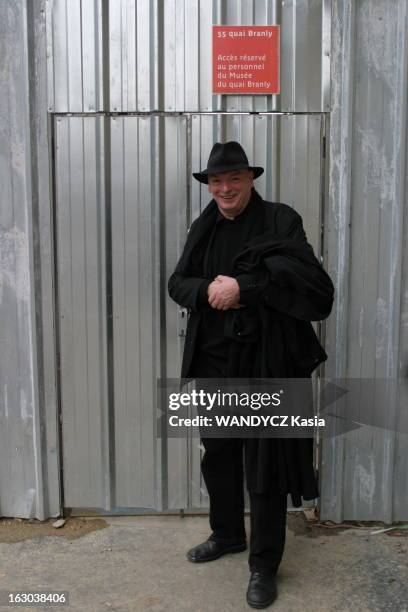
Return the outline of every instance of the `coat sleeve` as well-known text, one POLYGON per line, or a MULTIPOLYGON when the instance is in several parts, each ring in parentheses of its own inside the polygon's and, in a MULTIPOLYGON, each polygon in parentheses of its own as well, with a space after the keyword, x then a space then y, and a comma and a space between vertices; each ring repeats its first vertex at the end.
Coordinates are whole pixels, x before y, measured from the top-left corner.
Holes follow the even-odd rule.
POLYGON ((308 244, 301 217, 293 210, 291 215, 286 215, 279 227, 279 239, 282 245, 287 245, 285 253, 272 255, 263 259, 258 267, 249 273, 245 273, 237 276, 237 281, 240 287, 240 303, 247 305, 253 305, 262 304, 288 315, 301 320, 316 321, 325 319, 330 313, 333 302, 334 288, 330 278, 314 255, 312 247, 308 244), (306 253, 306 257, 298 256, 301 252, 306 253))
POLYGON ((178 272, 176 267, 175 271, 170 277, 168 283, 168 291, 171 298, 178 304, 183 307, 193 310, 197 310, 200 306, 204 306, 207 302, 206 296, 208 286, 211 281, 205 278, 191 277, 185 275, 178 272))
POLYGON ((190 262, 186 254, 190 247, 190 242, 194 233, 196 221, 191 226, 183 252, 179 260, 173 273, 170 277, 168 283, 168 291, 170 296, 175 302, 181 306, 191 310, 195 310, 207 304, 207 288, 212 280, 192 275, 190 262))

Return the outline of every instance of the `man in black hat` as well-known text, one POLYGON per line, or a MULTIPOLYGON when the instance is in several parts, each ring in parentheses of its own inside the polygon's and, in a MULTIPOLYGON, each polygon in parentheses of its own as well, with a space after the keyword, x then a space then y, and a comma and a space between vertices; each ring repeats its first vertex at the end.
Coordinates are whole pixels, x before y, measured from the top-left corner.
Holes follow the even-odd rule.
MULTIPOLYGON (((310 322, 324 319, 330 313, 333 301, 333 285, 307 242, 300 216, 288 205, 264 201, 254 188, 254 180, 263 173, 263 168, 249 165, 246 154, 238 142, 214 144, 206 169, 193 175, 198 181, 207 184, 213 199, 191 226, 183 253, 169 281, 169 295, 180 305, 189 310, 181 377, 218 378, 272 378, 307 377, 327 357, 316 336, 310 322)), ((251 507, 249 564, 251 575, 247 592, 247 603, 258 609, 270 605, 277 596, 275 576, 284 551, 287 502, 287 495, 291 494, 294 506, 301 507, 301 499, 316 499, 318 493, 313 464, 313 441, 309 439, 202 439, 205 450, 201 466, 210 499, 210 538, 187 552, 188 560, 195 563, 215 560, 225 554, 246 550, 243 481, 244 462, 243 451, 245 446, 245 472, 251 507)))

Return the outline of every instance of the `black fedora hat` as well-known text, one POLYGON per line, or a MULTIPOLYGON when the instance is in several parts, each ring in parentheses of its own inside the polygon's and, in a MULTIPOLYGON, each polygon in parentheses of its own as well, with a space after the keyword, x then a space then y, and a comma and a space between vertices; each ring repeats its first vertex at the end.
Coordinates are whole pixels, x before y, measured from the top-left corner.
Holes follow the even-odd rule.
POLYGON ((208 175, 236 170, 247 169, 254 171, 254 178, 259 177, 264 171, 263 167, 250 166, 244 150, 238 142, 231 141, 226 143, 215 143, 211 151, 206 168, 200 172, 193 173, 194 178, 203 183, 208 183, 208 175))

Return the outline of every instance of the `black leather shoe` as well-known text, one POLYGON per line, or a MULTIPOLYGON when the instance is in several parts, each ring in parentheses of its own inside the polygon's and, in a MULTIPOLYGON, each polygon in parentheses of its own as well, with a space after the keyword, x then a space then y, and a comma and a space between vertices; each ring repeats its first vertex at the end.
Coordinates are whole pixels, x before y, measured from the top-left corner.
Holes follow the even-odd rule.
POLYGON ((251 607, 260 609, 268 606, 274 602, 277 597, 276 574, 271 572, 259 570, 254 570, 251 574, 246 596, 247 602, 251 607))
POLYGON ((228 553, 238 553, 246 550, 247 546, 245 541, 241 542, 231 541, 224 541, 222 542, 214 540, 211 538, 191 549, 187 553, 187 559, 192 562, 195 563, 205 562, 215 560, 228 553))

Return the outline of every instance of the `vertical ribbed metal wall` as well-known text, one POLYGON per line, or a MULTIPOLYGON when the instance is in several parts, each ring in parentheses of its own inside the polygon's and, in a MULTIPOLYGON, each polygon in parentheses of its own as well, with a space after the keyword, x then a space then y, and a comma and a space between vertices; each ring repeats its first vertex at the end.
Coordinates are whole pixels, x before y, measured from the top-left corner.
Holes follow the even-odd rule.
POLYGON ((330 110, 330 0, 136 0, 118 0, 107 2, 100 0, 49 0, 47 13, 48 89, 48 110, 56 112, 92 112, 96 111, 141 112, 160 110, 169 112, 256 111, 318 112, 330 110), (277 96, 224 96, 212 94, 212 24, 281 25, 281 94, 277 96))
MULTIPOLYGON (((4 144, 0 159, 2 185, 0 291, 2 311, 0 389, 0 514, 43 517, 57 515, 60 507, 59 456, 64 461, 64 506, 106 509, 199 507, 207 502, 200 478, 196 441, 159 440, 152 413, 156 375, 178 376, 185 319, 166 295, 165 283, 182 248, 188 226, 208 200, 204 187, 190 181, 191 171, 204 166, 214 140, 236 138, 244 144, 252 161, 268 169, 257 185, 264 197, 288 202, 302 213, 310 240, 319 249, 321 206, 324 202, 324 257, 336 285, 336 304, 326 328, 327 374, 334 377, 406 377, 408 364, 408 279, 406 178, 407 100, 407 0, 237 0, 47 0, 11 0, 0 9, 2 51, 0 124, 4 144), (220 96, 211 94, 211 24, 281 24, 281 96, 220 96), (324 126, 329 126, 330 171, 324 178, 321 145, 324 126), (233 112, 266 112, 307 113, 303 115, 238 115, 233 112), (57 390, 61 400, 61 448, 58 443, 57 390)), ((324 443, 321 465, 321 515, 323 519, 407 520, 408 514, 407 435, 364 428, 324 443)))
MULTIPOLYGON (((403 0, 384 2, 380 0, 334 0, 333 5, 332 34, 332 103, 330 145, 331 160, 329 202, 326 227, 329 271, 334 279, 337 289, 334 311, 328 321, 327 346, 330 357, 326 367, 327 374, 336 377, 369 378, 406 378, 408 372, 407 331, 408 315, 407 182, 406 148, 407 143, 408 53, 407 2, 403 0)), ((336 521, 351 519, 392 521, 408 519, 408 434, 365 427, 329 441, 323 446, 321 511, 324 518, 336 521)), ((401 416, 391 402, 381 408, 397 425, 401 416)))
POLYGON ((190 221, 210 200, 207 188, 192 179, 188 168, 201 168, 207 159, 214 140, 236 138, 244 142, 253 161, 270 169, 257 183, 257 189, 268 199, 287 202, 298 209, 305 219, 305 228, 317 252, 320 248, 320 212, 321 148, 324 119, 319 115, 280 116, 272 115, 185 115, 180 117, 138 116, 102 117, 57 117, 55 121, 55 190, 60 365, 65 507, 94 508, 110 511, 129 509, 170 509, 200 507, 207 502, 199 468, 200 451, 197 440, 162 440, 156 427, 156 381, 158 376, 179 377, 182 343, 180 335, 186 323, 181 311, 167 296, 167 280, 174 268, 185 240, 190 221))
POLYGON ((18 0, 0 3, 0 279, 0 516, 36 517, 42 519, 60 514, 58 429, 56 391, 55 334, 52 271, 54 263, 52 236, 51 182, 49 168, 49 143, 47 139, 45 1, 33 2, 18 0))
POLYGON ((48 109, 58 113, 55 126, 55 161, 59 313, 60 317, 61 393, 65 506, 117 509, 201 507, 206 501, 199 469, 199 451, 194 441, 162 440, 157 437, 154 408, 156 377, 179 375, 182 346, 183 314, 167 296, 166 281, 179 257, 189 223, 209 200, 209 193, 191 178, 191 170, 204 167, 213 143, 218 139, 239 139, 254 162, 265 166, 267 171, 256 186, 266 198, 288 202, 302 213, 310 241, 320 249, 321 147, 325 121, 320 113, 329 108, 330 3, 326 2, 204 2, 133 0, 74 2, 52 0, 47 9, 48 109), (214 96, 211 92, 211 25, 222 23, 281 24, 282 49, 281 96, 214 96), (317 113, 301 116, 198 115, 191 112, 279 110, 317 113), (64 117, 60 114, 89 112, 110 112, 103 117, 64 117), (111 116, 115 113, 151 113, 147 116, 111 116), (170 113, 160 119, 153 111, 170 113), (170 115, 175 111, 184 113, 183 118, 170 115), (92 270, 92 285, 87 283, 92 270))

